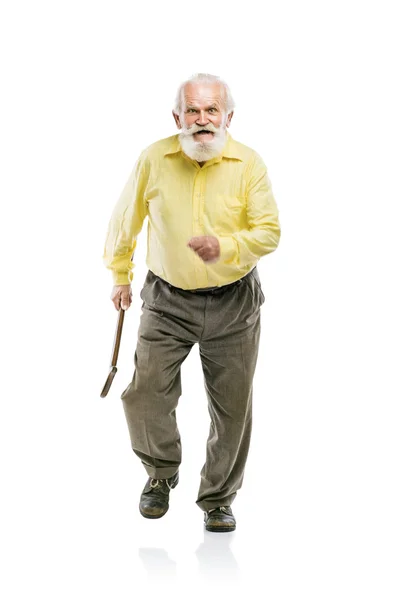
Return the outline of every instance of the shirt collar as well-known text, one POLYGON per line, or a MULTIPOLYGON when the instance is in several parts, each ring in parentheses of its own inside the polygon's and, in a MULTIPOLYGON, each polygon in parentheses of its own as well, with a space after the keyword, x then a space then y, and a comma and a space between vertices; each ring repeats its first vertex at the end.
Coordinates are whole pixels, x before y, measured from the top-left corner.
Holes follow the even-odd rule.
MULTIPOLYGON (((224 157, 243 161, 243 156, 239 149, 237 144, 228 131, 226 131, 227 140, 224 148, 221 154, 218 158, 219 160, 224 157)), ((173 138, 173 139, 169 147, 165 153, 165 156, 178 153, 182 151, 178 133, 173 138)))

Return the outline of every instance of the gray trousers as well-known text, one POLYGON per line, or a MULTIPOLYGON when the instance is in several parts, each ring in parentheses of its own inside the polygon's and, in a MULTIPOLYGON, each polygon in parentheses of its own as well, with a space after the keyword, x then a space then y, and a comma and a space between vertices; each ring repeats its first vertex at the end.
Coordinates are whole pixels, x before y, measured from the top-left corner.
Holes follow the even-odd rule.
POLYGON ((172 286, 149 270, 140 295, 143 302, 134 361, 133 379, 121 395, 133 450, 142 462, 149 476, 158 479, 170 478, 177 471, 181 461, 181 441, 176 419, 176 409, 181 393, 181 366, 194 344, 198 342, 211 423, 206 452, 206 461, 201 471, 201 480, 196 503, 203 511, 220 506, 231 505, 242 484, 251 436, 253 379, 258 355, 260 334, 260 309, 265 300, 257 270, 256 266, 252 271, 234 283, 212 289, 189 291, 172 286))

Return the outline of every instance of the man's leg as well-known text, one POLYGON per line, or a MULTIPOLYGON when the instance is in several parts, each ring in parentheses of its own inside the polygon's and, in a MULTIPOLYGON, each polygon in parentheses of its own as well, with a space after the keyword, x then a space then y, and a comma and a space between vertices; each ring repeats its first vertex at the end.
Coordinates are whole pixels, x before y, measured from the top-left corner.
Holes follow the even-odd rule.
POLYGON ((135 368, 132 381, 122 393, 121 397, 125 413, 133 451, 141 460, 149 476, 155 479, 167 479, 176 473, 181 461, 181 443, 176 418, 176 408, 182 391, 180 367, 193 346, 193 342, 177 336, 171 319, 165 317, 160 309, 161 303, 156 301, 159 295, 166 296, 169 292, 162 281, 148 276, 149 283, 144 286, 140 297, 144 299, 134 360, 135 368))
POLYGON ((259 350, 260 330, 260 308, 264 301, 264 297, 257 279, 250 273, 237 287, 218 295, 213 295, 208 305, 206 334, 205 339, 200 342, 200 354, 211 421, 207 445, 206 462, 201 472, 201 480, 197 502, 198 506, 205 511, 221 506, 230 506, 235 497, 237 490, 241 487, 249 448, 252 424, 252 411, 253 379, 259 350))

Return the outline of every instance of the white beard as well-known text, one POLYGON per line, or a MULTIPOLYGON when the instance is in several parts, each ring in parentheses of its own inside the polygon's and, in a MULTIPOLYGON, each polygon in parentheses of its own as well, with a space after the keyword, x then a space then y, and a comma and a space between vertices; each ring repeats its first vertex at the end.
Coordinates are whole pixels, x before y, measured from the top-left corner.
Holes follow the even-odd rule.
POLYGON ((182 149, 186 155, 190 157, 190 158, 199 162, 205 162, 220 155, 227 141, 226 128, 223 124, 214 132, 213 138, 209 141, 196 141, 188 128, 183 125, 181 132, 179 134, 179 138, 182 149))

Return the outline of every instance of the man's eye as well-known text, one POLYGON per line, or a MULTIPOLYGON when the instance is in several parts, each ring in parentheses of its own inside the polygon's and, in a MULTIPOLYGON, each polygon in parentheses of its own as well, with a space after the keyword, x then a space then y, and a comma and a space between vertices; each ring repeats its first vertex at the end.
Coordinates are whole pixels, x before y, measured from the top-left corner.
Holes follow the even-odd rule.
POLYGON ((216 111, 216 108, 211 108, 208 110, 212 111, 216 111))
POLYGON ((196 112, 194 111, 196 110, 191 108, 186 111, 188 112, 196 112))

